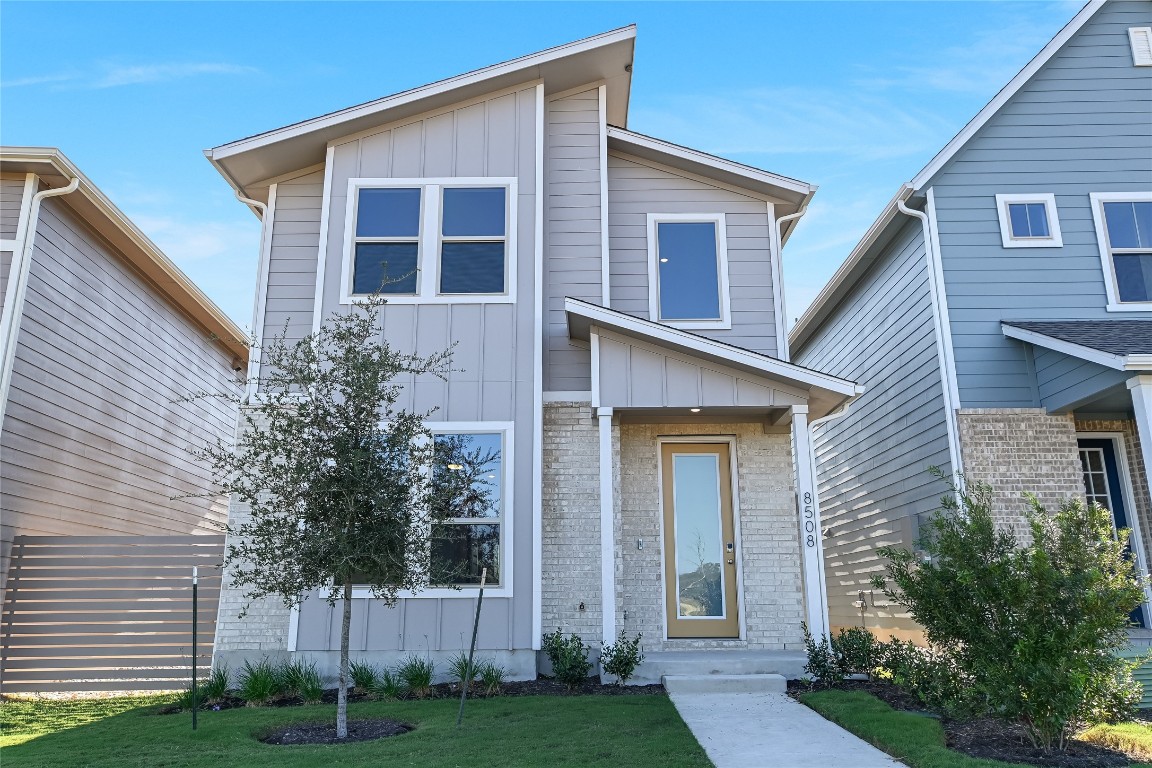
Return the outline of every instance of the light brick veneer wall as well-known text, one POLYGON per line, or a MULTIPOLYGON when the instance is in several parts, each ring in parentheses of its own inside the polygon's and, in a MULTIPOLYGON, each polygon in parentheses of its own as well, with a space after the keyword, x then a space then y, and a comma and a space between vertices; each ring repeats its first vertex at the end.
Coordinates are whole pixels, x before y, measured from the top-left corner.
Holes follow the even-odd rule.
MULTIPOLYGON (((244 658, 258 658, 287 652, 290 617, 291 613, 277 596, 257 600, 249 600, 242 591, 233 587, 227 570, 223 578, 215 635, 214 660, 224 661, 235 671, 244 658), (244 618, 239 615, 246 610, 244 618)), ((232 499, 229 508, 229 524, 235 526, 248 521, 250 513, 249 506, 232 499)))
POLYGON ((1150 497, 1147 472, 1142 457, 1140 440, 1135 422, 1130 420, 1077 419, 1075 423, 1077 432, 1107 432, 1122 433, 1126 462, 1128 467, 1136 514, 1139 524, 1145 554, 1152 559, 1152 501, 1150 497))
POLYGON ((1054 509, 1071 496, 1083 497, 1084 491, 1076 439, 1076 426, 1072 415, 1052 415, 1041 409, 960 409, 958 416, 965 477, 970 481, 984 481, 993 487, 993 514, 998 522, 1010 527, 1025 541, 1028 535, 1024 512, 1028 505, 1023 493, 1034 493, 1045 508, 1054 509))
POLYGON ((542 553, 542 628, 547 633, 559 628, 580 635, 586 643, 599 646, 602 633, 602 623, 598 424, 588 402, 545 403, 543 418, 542 553))
POLYGON ((767 434, 757 424, 691 425, 622 425, 620 431, 619 529, 617 533, 617 594, 622 609, 617 624, 630 634, 642 631, 647 651, 721 646, 780 650, 800 646, 803 609, 801 566, 790 438, 788 434, 767 434), (664 640, 662 591, 663 567, 659 492, 657 437, 675 435, 735 435, 746 639, 742 641, 688 640, 664 640), (637 540, 643 540, 643 549, 637 547, 637 540))

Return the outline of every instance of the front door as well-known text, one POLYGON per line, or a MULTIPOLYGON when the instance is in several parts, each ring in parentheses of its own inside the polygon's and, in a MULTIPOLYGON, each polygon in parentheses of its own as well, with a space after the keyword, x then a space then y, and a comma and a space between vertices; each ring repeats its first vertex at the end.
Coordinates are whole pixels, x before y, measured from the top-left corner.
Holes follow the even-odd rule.
MULTIPOLYGON (((1078 444, 1087 501, 1098 504, 1111 511, 1115 528, 1130 528, 1120 477, 1119 467, 1115 451, 1115 441, 1106 439, 1079 439, 1078 444)), ((1143 606, 1136 609, 1131 615, 1132 622, 1140 627, 1147 627, 1143 606)), ((1129 555, 1133 545, 1140 545, 1130 536, 1129 543, 1129 555)))
POLYGON ((733 516, 730 449, 728 443, 664 443, 661 448, 664 542, 664 561, 668 638, 735 638, 739 636, 736 585, 736 564, 737 552, 733 516))

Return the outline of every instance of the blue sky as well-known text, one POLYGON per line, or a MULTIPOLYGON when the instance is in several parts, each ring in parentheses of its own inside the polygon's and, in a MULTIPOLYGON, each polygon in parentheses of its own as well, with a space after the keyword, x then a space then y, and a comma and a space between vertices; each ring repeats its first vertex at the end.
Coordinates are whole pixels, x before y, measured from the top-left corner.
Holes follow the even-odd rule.
POLYGON ((900 184, 914 175, 1080 8, 1078 0, 1001 2, 473 3, 203 2, 57 3, 5 1, 0 22, 0 143, 58 146, 243 327, 250 326, 259 226, 201 154, 208 147, 630 23, 639 24, 629 128, 820 185, 820 191, 784 253, 789 320, 801 314, 900 184))

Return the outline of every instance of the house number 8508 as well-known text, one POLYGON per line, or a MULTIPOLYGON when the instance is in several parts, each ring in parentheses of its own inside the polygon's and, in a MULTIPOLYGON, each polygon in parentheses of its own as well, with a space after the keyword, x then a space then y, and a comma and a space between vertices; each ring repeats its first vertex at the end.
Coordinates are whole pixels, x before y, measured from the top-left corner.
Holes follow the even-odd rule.
POLYGON ((812 504, 813 498, 811 492, 804 492, 802 497, 804 508, 804 519, 805 543, 807 547, 815 547, 815 537, 816 531, 814 519, 814 512, 812 504))

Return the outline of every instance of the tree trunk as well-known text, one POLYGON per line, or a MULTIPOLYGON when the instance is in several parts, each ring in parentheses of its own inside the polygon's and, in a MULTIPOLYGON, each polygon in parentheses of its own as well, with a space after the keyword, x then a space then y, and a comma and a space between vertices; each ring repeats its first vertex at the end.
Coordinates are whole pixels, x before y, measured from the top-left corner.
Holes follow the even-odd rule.
POLYGON ((347 715, 349 667, 349 645, 351 610, 352 583, 350 578, 346 578, 343 593, 343 606, 341 630, 340 660, 338 690, 337 713, 337 738, 344 739, 348 736, 347 715))

